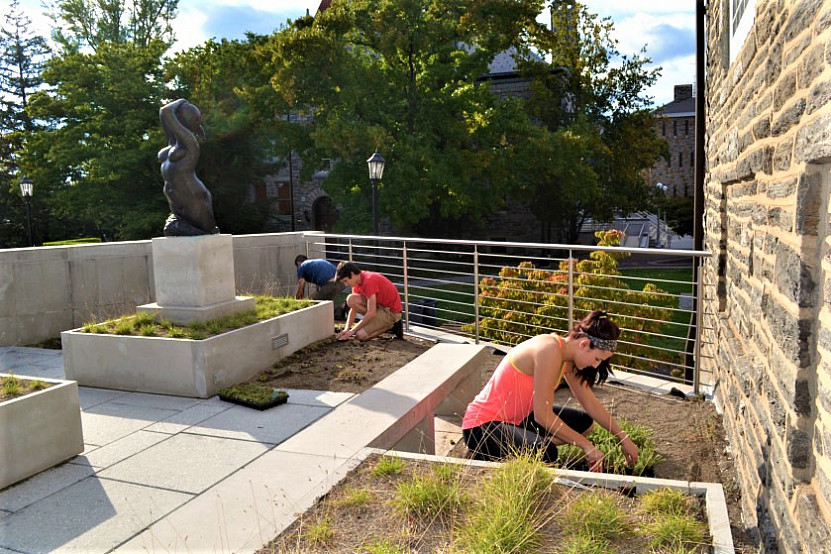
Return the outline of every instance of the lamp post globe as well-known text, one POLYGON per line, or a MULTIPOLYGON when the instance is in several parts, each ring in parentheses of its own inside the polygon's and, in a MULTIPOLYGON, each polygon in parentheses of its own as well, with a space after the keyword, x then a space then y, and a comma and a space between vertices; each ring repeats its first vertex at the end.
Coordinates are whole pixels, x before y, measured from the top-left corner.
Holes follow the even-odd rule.
POLYGON ((33 193, 33 181, 25 176, 19 180, 19 184, 20 190, 23 197, 26 208, 27 218, 28 239, 30 248, 33 244, 32 222, 31 213, 31 200, 33 193))
POLYGON ((372 207, 373 229, 373 235, 378 237, 378 218, 377 195, 377 188, 378 182, 382 179, 385 163, 384 159, 377 150, 367 160, 369 176, 372 186, 372 207))

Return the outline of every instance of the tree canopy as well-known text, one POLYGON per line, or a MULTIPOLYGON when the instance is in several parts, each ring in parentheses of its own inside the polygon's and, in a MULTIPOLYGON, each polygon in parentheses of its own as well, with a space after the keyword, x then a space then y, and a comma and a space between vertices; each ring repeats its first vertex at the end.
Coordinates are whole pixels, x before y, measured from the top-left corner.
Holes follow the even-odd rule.
MULTIPOLYGON (((371 230, 370 187, 365 160, 377 148, 389 164, 379 188, 380 211, 400 233, 427 236, 469 236, 510 197, 527 202, 552 240, 571 241, 584 218, 609 219, 615 213, 646 207, 653 199, 640 172, 663 154, 666 145, 654 134, 645 89, 656 79, 642 54, 621 57, 611 36, 612 22, 589 13, 580 3, 533 0, 337 0, 324 12, 290 21, 269 36, 248 34, 243 41, 214 40, 168 58, 178 0, 58 0, 51 5, 57 49, 40 71, 35 41, 18 61, 29 69, 28 88, 18 89, 13 112, 20 132, 7 174, 28 174, 37 184, 39 201, 49 212, 50 240, 87 235, 123 239, 150 238, 161 230, 167 211, 156 154, 165 143, 158 120, 158 108, 176 97, 186 97, 201 109, 208 134, 197 171, 213 194, 217 220, 224 233, 261 232, 269 205, 248 201, 246 190, 280 168, 292 150, 301 155, 306 178, 319 169, 330 170, 323 187, 340 209, 340 230, 363 232, 371 230), (494 61, 511 58, 517 78, 528 85, 516 95, 495 90, 494 61), (551 4, 553 28, 538 21, 538 14, 551 4)), ((16 67, 4 56, 2 72, 16 67)))

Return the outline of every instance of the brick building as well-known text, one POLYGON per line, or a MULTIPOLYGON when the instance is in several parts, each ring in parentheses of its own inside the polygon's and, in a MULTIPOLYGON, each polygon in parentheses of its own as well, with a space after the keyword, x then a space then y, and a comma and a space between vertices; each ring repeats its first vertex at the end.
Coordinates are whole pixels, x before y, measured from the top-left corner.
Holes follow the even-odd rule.
POLYGON ((716 378, 715 398, 721 410, 739 474, 743 498, 743 516, 748 529, 759 531, 762 552, 828 552, 831 544, 831 242, 829 238, 829 198, 831 194, 831 3, 815 0, 749 0, 744 2, 708 1, 706 18, 707 130, 704 211, 704 247, 714 254, 704 265, 705 305, 702 363, 716 378))
POLYGON ((692 84, 674 86, 674 100, 655 110, 655 130, 657 135, 668 141, 670 155, 668 160, 662 159, 652 168, 647 171, 647 180, 654 184, 660 183, 666 186, 666 195, 674 197, 692 197, 694 193, 694 149, 695 127, 695 103, 692 84))

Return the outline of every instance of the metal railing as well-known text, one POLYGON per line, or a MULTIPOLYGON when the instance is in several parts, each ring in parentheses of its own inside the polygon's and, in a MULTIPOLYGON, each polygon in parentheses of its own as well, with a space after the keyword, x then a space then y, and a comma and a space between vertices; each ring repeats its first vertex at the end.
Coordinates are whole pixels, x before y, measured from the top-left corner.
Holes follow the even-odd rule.
POLYGON ((701 332, 703 287, 700 278, 700 261, 710 253, 701 251, 435 239, 328 234, 307 234, 309 252, 334 262, 351 260, 363 269, 380 272, 398 286, 403 300, 405 329, 417 334, 421 329, 451 333, 476 343, 483 341, 510 346, 534 335, 551 332, 565 333, 591 309, 605 309, 622 327, 619 354, 614 357, 613 368, 693 385, 696 394, 700 385, 701 332), (605 254, 618 258, 617 269, 605 274, 598 264, 584 263, 605 254))

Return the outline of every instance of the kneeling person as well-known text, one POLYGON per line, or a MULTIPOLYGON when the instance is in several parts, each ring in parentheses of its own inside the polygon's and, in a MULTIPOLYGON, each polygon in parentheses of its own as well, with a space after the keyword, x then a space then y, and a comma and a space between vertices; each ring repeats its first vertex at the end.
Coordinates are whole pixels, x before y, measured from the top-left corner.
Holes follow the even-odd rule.
POLYGON ((381 274, 360 269, 357 265, 351 262, 341 262, 337 268, 336 280, 347 286, 352 287, 352 293, 346 298, 349 311, 344 330, 337 335, 337 340, 346 340, 354 335, 361 341, 366 341, 390 330, 399 338, 403 336, 401 324, 402 305, 400 295, 394 284, 381 274), (356 316, 361 313, 363 318, 355 324, 356 316))

